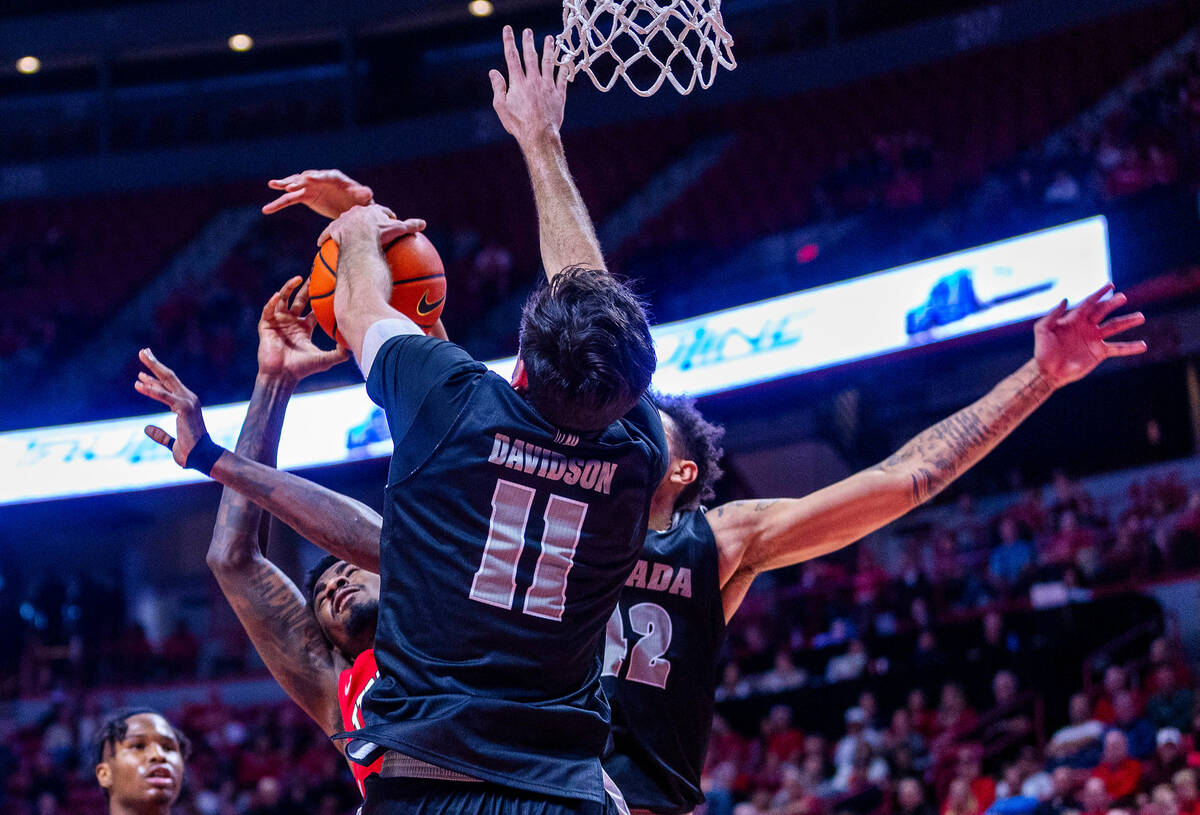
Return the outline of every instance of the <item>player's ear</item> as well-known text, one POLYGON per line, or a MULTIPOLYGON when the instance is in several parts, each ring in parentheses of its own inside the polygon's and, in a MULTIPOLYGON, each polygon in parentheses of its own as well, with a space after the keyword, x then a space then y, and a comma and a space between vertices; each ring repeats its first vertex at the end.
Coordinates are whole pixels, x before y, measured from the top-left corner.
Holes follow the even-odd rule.
POLYGON ((518 391, 525 391, 528 387, 528 376, 522 359, 518 356, 514 370, 510 381, 513 388, 518 391))
POLYGON ((106 761, 96 764, 95 771, 96 777, 99 784, 103 789, 110 789, 112 785, 112 770, 110 764, 106 761))
POLYGON ((698 476, 698 468, 695 462, 689 459, 674 460, 669 476, 670 480, 678 486, 682 488, 694 482, 698 476))

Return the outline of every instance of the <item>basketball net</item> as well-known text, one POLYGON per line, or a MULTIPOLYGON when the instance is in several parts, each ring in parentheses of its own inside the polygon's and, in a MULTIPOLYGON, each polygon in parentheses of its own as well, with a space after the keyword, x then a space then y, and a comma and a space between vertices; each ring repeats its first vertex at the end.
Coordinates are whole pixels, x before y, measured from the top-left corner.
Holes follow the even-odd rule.
POLYGON ((607 92, 622 78, 636 94, 646 97, 651 96, 668 80, 681 95, 689 94, 697 84, 706 89, 712 85, 719 65, 731 70, 737 66, 732 51, 733 39, 725 29, 720 11, 720 0, 564 0, 564 30, 557 38, 558 64, 569 66, 570 78, 581 71, 587 74, 599 90, 607 92))

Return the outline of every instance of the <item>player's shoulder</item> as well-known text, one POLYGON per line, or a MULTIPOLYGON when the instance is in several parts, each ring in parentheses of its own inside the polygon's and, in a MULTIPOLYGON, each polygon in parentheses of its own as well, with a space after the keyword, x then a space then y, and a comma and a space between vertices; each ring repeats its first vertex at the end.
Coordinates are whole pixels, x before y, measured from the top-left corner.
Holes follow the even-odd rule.
POLYGON ((713 533, 706 516, 707 510, 703 507, 677 511, 673 518, 671 526, 666 530, 648 535, 647 544, 661 550, 663 554, 676 553, 703 558, 710 552, 715 553, 715 541, 713 533))

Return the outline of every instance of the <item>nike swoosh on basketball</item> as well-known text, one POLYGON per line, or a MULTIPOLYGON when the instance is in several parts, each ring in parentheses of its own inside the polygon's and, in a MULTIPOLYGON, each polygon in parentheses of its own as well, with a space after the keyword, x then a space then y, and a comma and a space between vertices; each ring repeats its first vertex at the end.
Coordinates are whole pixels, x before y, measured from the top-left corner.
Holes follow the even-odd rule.
POLYGON ((444 302, 445 296, 433 303, 429 303, 427 299, 428 291, 423 293, 416 307, 417 314, 420 316, 425 316, 431 313, 444 302))

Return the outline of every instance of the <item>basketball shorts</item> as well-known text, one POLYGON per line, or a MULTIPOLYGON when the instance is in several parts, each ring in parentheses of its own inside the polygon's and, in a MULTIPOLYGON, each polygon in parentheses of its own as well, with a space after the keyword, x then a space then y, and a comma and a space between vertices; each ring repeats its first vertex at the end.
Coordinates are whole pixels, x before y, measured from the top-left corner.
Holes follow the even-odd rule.
POLYGON ((465 782, 371 776, 366 780, 366 799, 361 810, 362 815, 614 815, 628 810, 609 794, 604 804, 564 798, 553 798, 526 791, 484 782, 465 782))

